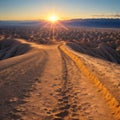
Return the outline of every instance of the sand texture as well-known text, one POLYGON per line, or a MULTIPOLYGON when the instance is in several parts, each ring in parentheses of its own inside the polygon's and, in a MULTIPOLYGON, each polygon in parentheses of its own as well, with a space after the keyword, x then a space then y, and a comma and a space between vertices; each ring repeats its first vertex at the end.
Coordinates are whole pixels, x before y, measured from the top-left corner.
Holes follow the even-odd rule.
MULTIPOLYGON (((106 103, 102 95, 95 85, 90 82, 86 76, 84 76, 76 64, 72 61, 70 57, 60 50, 59 45, 61 44, 53 45, 38 45, 18 40, 12 41, 8 47, 5 42, 1 41, 0 46, 3 46, 0 48, 0 52, 2 51, 3 55, 1 56, 0 67, 0 120, 115 120, 112 113, 113 112, 106 103), (23 50, 23 52, 19 54, 19 50, 23 50), (26 45, 30 47, 26 50, 26 45)), ((90 58, 88 63, 92 65, 93 60, 90 58)), ((102 66, 99 70, 103 70, 102 66)), ((93 70, 96 70, 95 66, 93 70)), ((116 72, 120 72, 117 69, 116 72)), ((99 62, 96 58, 95 60, 99 62)), ((106 64, 104 62, 103 66, 106 64)))

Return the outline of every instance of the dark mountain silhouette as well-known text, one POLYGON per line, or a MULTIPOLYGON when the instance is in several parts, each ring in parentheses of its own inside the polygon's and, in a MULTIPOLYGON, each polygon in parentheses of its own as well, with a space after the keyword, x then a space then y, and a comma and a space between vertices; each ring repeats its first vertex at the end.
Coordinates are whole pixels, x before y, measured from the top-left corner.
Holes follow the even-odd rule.
POLYGON ((43 24, 43 22, 41 21, 0 21, 0 26, 4 26, 2 27, 7 26, 35 26, 43 24))
MULTIPOLYGON (((62 24, 73 27, 91 27, 106 28, 120 28, 120 19, 72 19, 70 20, 66 20, 60 21, 62 24)), ((45 21, 40 20, 32 21, 28 20, 30 21, 0 21, 0 26, 36 26, 40 25, 39 26, 44 24, 45 21)))
POLYGON ((69 26, 82 27, 92 27, 107 28, 120 28, 120 19, 74 19, 67 21, 63 21, 64 24, 69 26))

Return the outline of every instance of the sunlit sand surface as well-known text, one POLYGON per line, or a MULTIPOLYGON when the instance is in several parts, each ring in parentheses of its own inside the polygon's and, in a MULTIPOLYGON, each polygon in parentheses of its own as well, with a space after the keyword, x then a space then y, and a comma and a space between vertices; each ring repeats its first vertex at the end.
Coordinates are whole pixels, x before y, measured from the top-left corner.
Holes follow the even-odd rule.
MULTIPOLYGON (((1 111, 0 118, 5 119, 21 119, 25 120, 27 119, 31 120, 33 119, 50 120, 63 119, 67 120, 74 119, 78 120, 82 119, 84 120, 93 119, 102 120, 100 119, 107 120, 114 120, 111 109, 110 109, 99 90, 86 78, 72 60, 65 54, 59 49, 59 45, 63 44, 65 42, 57 43, 54 45, 39 45, 34 43, 30 43, 20 39, 14 41, 18 41, 19 45, 24 44, 29 45, 29 50, 21 55, 16 56, 5 59, 1 61, 0 70, 0 90, 1 88, 0 97, 1 104, 0 109, 1 111)), ((95 71, 104 71, 105 67, 110 70, 108 64, 104 60, 104 68, 100 67, 96 64, 101 60, 94 58, 96 62, 93 63, 94 60, 91 57, 88 62, 87 66, 95 71)), ((87 57, 81 54, 77 53, 84 62, 87 62, 87 57)), ((118 70, 120 68, 113 66, 118 70)), ((102 78, 102 82, 106 81, 102 78)), ((115 78, 120 77, 118 76, 114 76, 115 78)), ((103 75, 103 78, 107 76, 103 75)), ((103 74, 108 74, 107 72, 103 74)), ((24 46, 22 49, 23 50, 24 46)), ((75 51, 70 51, 73 52, 75 51)))

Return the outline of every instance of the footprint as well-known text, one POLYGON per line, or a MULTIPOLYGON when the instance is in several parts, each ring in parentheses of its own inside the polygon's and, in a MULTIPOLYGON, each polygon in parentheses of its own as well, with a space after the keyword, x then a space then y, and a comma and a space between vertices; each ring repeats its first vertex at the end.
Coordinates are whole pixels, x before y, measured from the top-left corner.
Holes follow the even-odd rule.
POLYGON ((88 103, 83 103, 82 105, 81 103, 82 110, 86 110, 89 106, 90 108, 90 104, 88 103))
POLYGON ((70 108, 70 105, 65 105, 65 106, 60 108, 59 110, 66 110, 70 108))
POLYGON ((65 111, 59 113, 54 116, 56 116, 62 118, 63 118, 69 114, 68 111, 65 110, 65 111))

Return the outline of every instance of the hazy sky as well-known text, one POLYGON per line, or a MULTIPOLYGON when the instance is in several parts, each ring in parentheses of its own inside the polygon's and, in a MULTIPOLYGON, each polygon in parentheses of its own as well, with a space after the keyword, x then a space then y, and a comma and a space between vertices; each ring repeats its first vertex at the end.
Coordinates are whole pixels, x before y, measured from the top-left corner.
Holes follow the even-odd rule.
POLYGON ((62 19, 81 18, 101 17, 120 17, 120 0, 0 0, 0 20, 30 20, 37 19, 35 20, 47 18, 49 16, 54 12, 57 15, 62 19))

